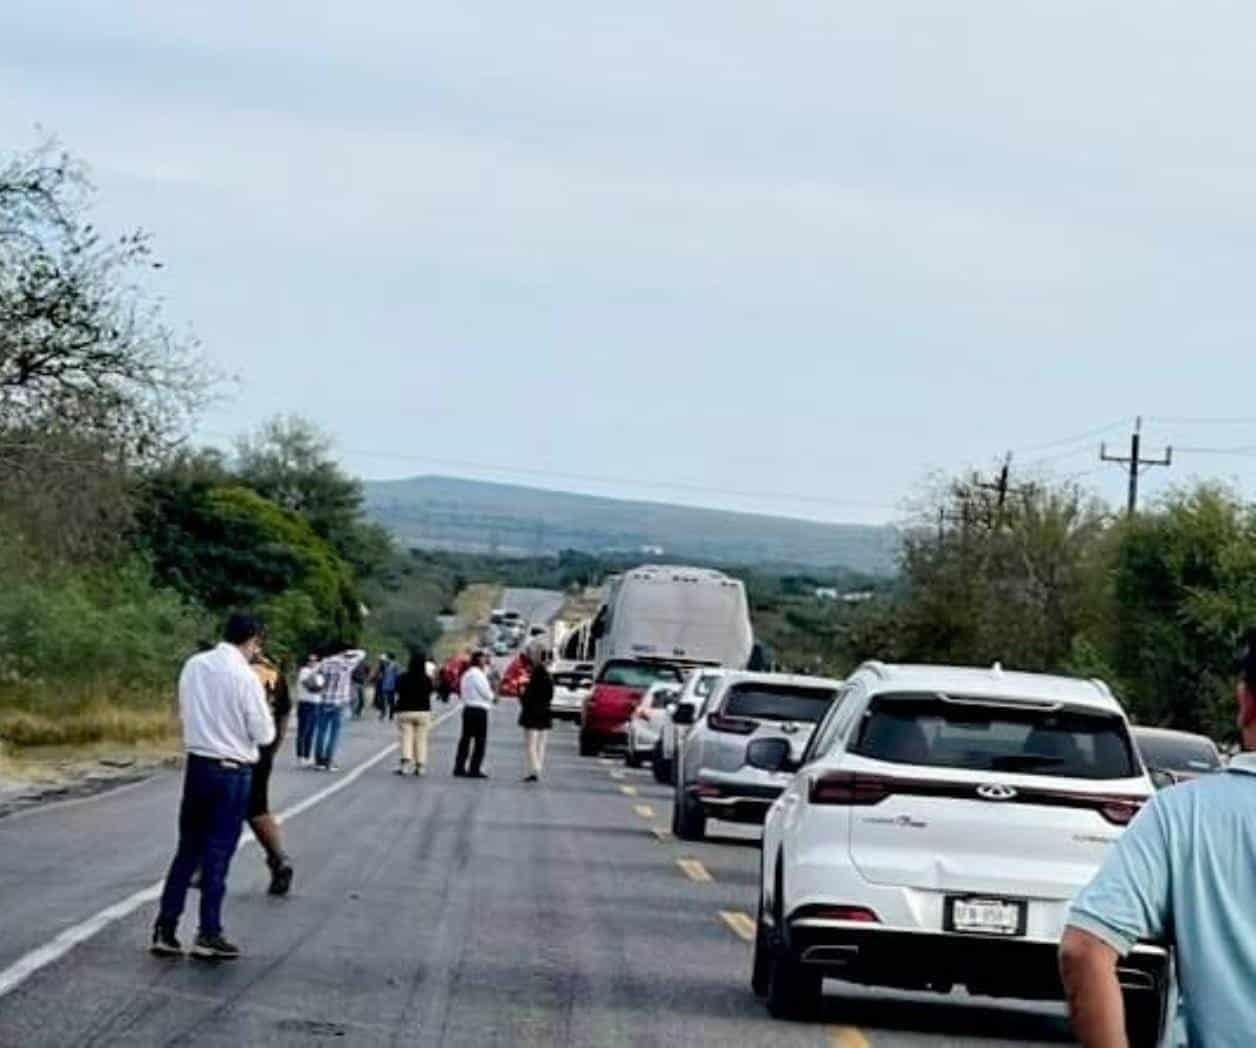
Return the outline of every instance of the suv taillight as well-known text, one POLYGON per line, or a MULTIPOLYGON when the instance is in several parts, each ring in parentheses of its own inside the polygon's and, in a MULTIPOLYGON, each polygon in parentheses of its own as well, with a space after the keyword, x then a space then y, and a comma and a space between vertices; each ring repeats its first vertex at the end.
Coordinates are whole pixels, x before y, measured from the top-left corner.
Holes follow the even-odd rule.
POLYGON ((877 776, 845 772, 832 772, 818 777, 812 782, 809 795, 811 804, 826 805, 869 806, 878 804, 893 792, 890 781, 877 776))
POLYGON ((753 734, 757 726, 755 721, 748 719, 728 716, 717 712, 712 712, 708 717, 708 726, 715 731, 743 735, 753 734))
POLYGON ((1108 821, 1116 825, 1125 826, 1129 824, 1142 808, 1142 802, 1135 799, 1109 799, 1100 803, 1099 808, 1100 814, 1108 821))

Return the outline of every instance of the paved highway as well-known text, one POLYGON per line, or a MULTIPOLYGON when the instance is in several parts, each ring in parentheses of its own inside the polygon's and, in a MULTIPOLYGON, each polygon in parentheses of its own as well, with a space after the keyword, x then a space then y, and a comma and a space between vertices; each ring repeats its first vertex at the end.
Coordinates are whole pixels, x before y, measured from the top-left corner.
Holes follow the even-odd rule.
POLYGON ((831 982, 821 1023, 783 1024, 771 1021, 747 988, 749 916, 754 912, 758 856, 753 834, 733 827, 722 841, 690 846, 670 839, 668 792, 643 774, 576 756, 574 730, 555 731, 549 780, 539 786, 520 785, 522 749, 512 702, 493 714, 489 783, 448 778, 458 717, 436 730, 432 776, 421 780, 392 775, 391 727, 369 719, 349 725, 341 777, 296 769, 289 747, 277 764, 274 790, 280 808, 320 798, 285 824, 298 871, 293 896, 278 900, 265 895, 266 875, 255 847, 246 846, 235 861, 226 924, 246 952, 241 961, 217 966, 187 960, 163 963, 144 952, 156 904, 138 894, 161 878, 173 843, 179 777, 173 773, 89 801, 0 819, 0 993, 0 1046, 133 1045, 564 1045, 1013 1045, 1069 1041, 1057 1008, 865 992, 831 982), (83 921, 130 897, 116 920, 83 921), (55 960, 77 933, 93 934, 55 960))
POLYGON ((504 590, 500 600, 500 607, 506 610, 518 611, 529 624, 548 624, 557 616, 565 600, 565 594, 556 590, 511 588, 504 590))

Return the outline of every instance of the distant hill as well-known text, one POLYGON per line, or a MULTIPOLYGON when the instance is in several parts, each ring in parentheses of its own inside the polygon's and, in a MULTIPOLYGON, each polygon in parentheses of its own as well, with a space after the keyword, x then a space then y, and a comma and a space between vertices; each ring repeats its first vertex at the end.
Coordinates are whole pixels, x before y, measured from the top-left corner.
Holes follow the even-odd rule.
POLYGON ((874 575, 893 575, 900 534, 894 527, 819 523, 786 518, 608 498, 436 476, 424 476, 395 481, 365 482, 367 513, 409 546, 463 551, 529 555, 572 549, 590 553, 626 552, 686 557, 725 564, 789 564, 843 568, 874 575))

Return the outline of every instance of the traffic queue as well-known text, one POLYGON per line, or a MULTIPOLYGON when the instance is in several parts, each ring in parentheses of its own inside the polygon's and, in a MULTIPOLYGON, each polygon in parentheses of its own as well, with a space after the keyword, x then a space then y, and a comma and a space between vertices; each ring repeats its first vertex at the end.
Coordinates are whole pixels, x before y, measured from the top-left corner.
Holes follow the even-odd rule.
MULTIPOLYGON (((817 1012, 825 977, 894 989, 1037 1000, 1064 999, 1058 956, 1065 932, 1105 927, 1090 886, 1122 833, 1157 790, 1222 768, 1220 756, 1208 740, 1133 727, 1116 698, 1103 682, 985 667, 909 666, 868 662, 844 679, 782 673, 759 664, 741 582, 705 569, 643 566, 612 581, 596 618, 552 639, 553 717, 576 723, 581 756, 620 752, 629 768, 650 764, 654 778, 673 790, 672 833, 682 841, 703 840, 712 821, 762 826, 762 864, 750 986, 776 1018, 799 1019, 817 1012)), ((1129 1044, 1153 1045, 1172 1035, 1179 1003, 1169 945, 1151 934, 1126 949, 1113 968, 1129 1044)), ((518 655, 498 684, 500 694, 521 695, 532 669, 528 654, 518 655)), ((456 659, 444 668, 452 685, 458 670, 456 659)))

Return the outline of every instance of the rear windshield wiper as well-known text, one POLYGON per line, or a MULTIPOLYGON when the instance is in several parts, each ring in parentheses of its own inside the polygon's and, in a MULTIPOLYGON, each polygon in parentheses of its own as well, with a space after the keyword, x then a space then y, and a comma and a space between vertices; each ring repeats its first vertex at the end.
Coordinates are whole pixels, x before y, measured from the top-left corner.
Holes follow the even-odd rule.
POLYGON ((1065 759, 1057 756, 1034 754, 1017 754, 997 757, 991 762, 994 770, 1011 770, 1059 765, 1066 763, 1065 759))

